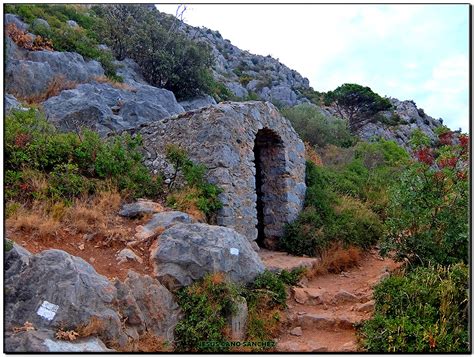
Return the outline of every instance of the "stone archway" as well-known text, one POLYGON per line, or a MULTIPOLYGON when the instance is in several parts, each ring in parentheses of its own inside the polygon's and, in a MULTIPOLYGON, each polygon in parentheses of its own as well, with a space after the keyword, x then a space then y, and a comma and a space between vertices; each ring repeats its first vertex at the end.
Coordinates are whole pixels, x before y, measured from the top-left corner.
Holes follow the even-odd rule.
POLYGON ((258 131, 255 138, 254 145, 255 183, 257 198, 256 202, 257 218, 257 243, 260 247, 275 248, 277 244, 277 238, 278 232, 275 231, 278 220, 282 218, 281 215, 285 210, 285 182, 283 178, 286 163, 285 158, 284 144, 280 136, 272 130, 268 128, 263 128, 258 131))
POLYGON ((258 249, 257 238, 260 245, 272 249, 284 232, 284 225, 296 219, 303 206, 306 188, 305 181, 305 156, 304 145, 290 124, 271 103, 255 102, 232 103, 227 102, 148 123, 133 131, 142 135, 146 165, 155 172, 162 172, 167 179, 174 172, 166 159, 166 145, 170 143, 177 144, 186 149, 191 160, 205 165, 208 169, 207 178, 210 182, 218 185, 223 191, 219 197, 222 207, 217 214, 217 225, 233 228, 246 237, 255 249, 258 249))

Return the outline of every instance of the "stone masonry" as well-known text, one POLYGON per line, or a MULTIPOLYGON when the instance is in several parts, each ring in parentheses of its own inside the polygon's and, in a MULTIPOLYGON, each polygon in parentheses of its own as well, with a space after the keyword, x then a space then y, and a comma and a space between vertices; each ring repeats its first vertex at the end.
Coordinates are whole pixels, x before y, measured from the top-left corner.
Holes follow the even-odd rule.
POLYGON ((302 209, 305 195, 305 157, 304 146, 288 120, 282 116, 272 104, 261 102, 251 102, 235 103, 225 102, 219 104, 188 112, 172 117, 145 124, 132 132, 142 135, 147 167, 155 171, 164 173, 165 177, 170 177, 173 171, 171 165, 165 161, 166 145, 175 144, 185 149, 192 161, 204 164, 208 169, 208 180, 224 190, 219 197, 224 207, 218 212, 217 225, 233 228, 251 241, 258 240, 259 245, 273 246, 274 241, 282 236, 285 223, 293 221, 302 209))

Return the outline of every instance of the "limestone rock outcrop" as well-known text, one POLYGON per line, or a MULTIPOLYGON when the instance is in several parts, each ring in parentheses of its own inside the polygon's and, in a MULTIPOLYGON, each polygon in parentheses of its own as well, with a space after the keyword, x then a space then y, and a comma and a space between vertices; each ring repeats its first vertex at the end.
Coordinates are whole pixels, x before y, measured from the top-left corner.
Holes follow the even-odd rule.
POLYGON ((63 131, 74 131, 83 126, 91 128, 103 136, 112 133, 120 132, 126 129, 132 128, 149 121, 165 118, 185 111, 178 103, 173 93, 167 90, 137 83, 128 89, 116 88, 109 84, 93 82, 78 85, 77 88, 63 91, 57 96, 49 98, 43 105, 48 120, 63 131))
MULTIPOLYGON (((137 338, 147 331, 167 340, 173 340, 173 331, 180 315, 180 310, 174 299, 173 295, 156 280, 130 271, 128 277, 123 283, 119 281, 113 283, 96 272, 93 267, 82 259, 60 250, 47 250, 33 255, 15 244, 5 255, 5 317, 5 330, 10 332, 28 322, 37 330, 57 331, 61 329, 73 330, 95 325, 94 334, 107 344, 123 346, 128 342, 129 336, 137 338)), ((11 336, 12 345, 7 337, 5 347, 6 351, 13 352, 19 346, 31 346, 26 350, 20 348, 22 352, 32 352, 49 351, 27 341, 33 337, 26 335, 27 340, 15 341, 15 336, 11 336)))
POLYGON ((243 236, 232 229, 228 228, 198 223, 194 224, 181 223, 173 226, 162 233, 157 242, 157 247, 151 254, 154 264, 155 273, 159 281, 171 290, 188 285, 201 278, 207 273, 222 272, 233 282, 242 283, 250 282, 260 273, 264 271, 264 266, 257 254, 252 248, 250 242, 243 236))

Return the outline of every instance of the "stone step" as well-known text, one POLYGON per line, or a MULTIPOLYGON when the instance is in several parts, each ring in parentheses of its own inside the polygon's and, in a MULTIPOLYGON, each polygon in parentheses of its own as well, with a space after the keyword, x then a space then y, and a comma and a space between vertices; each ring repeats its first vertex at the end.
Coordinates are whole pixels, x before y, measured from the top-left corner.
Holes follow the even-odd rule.
POLYGON ((311 306, 322 305, 330 305, 335 306, 349 304, 358 304, 365 303, 371 300, 372 296, 366 293, 354 293, 344 290, 340 290, 336 293, 329 293, 326 289, 322 288, 297 287, 293 287, 291 291, 294 299, 298 304, 311 306))
POLYGON ((314 313, 310 313, 302 315, 298 315, 291 321, 291 325, 295 327, 301 326, 302 330, 307 330, 315 328, 322 329, 333 329, 331 330, 340 329, 354 329, 353 324, 358 322, 348 317, 340 316, 330 316, 322 314, 314 313))
POLYGON ((261 248, 258 252, 257 252, 263 263, 267 269, 274 272, 278 272, 284 269, 287 270, 291 270, 297 268, 311 268, 320 262, 320 258, 315 258, 295 256, 289 254, 285 252, 274 251, 261 248))
POLYGON ((299 342, 301 341, 285 341, 277 344, 276 349, 280 352, 327 352, 329 351, 328 347, 311 341, 299 342))
POLYGON ((309 330, 305 330, 301 336, 291 334, 291 330, 280 339, 277 343, 276 350, 282 352, 357 352, 357 347, 354 332, 350 330, 341 330, 333 331, 322 329, 311 329, 309 330))

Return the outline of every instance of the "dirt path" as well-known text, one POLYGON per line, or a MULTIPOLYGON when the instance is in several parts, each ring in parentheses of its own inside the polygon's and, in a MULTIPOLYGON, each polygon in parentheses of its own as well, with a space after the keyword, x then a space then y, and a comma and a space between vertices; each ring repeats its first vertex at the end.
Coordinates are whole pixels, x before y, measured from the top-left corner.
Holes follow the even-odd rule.
POLYGON ((381 279, 389 275, 389 273, 400 265, 388 259, 383 259, 373 250, 363 258, 359 266, 339 274, 328 274, 315 277, 308 281, 304 279, 297 287, 292 288, 292 292, 287 302, 288 306, 288 317, 285 332, 280 338, 277 347, 277 351, 298 352, 352 352, 357 351, 355 329, 352 324, 368 319, 372 315, 374 303, 372 299, 373 286, 381 279))

